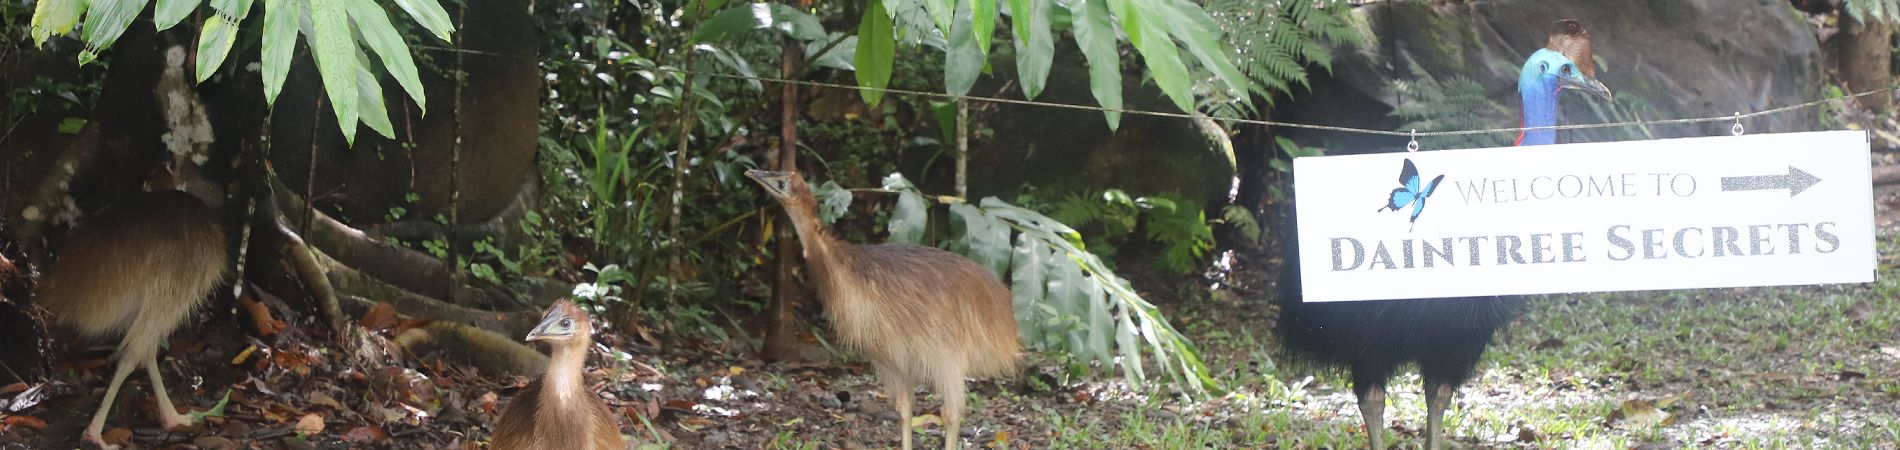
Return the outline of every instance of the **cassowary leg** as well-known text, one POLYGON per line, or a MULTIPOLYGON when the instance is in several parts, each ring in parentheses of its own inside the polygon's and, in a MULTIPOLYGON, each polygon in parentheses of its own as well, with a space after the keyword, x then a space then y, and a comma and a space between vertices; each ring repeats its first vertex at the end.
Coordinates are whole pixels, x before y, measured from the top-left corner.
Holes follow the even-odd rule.
POLYGON ((1384 450, 1383 435, 1384 425, 1383 414, 1386 392, 1382 380, 1371 381, 1361 380, 1355 382, 1354 389, 1365 426, 1370 448, 1376 450, 1384 450))
POLYGON ((892 399, 899 418, 899 424, 901 439, 901 449, 906 450, 912 450, 911 426, 913 393, 913 384, 905 375, 884 367, 878 367, 877 371, 881 378, 885 389, 892 399))
POLYGON ((108 445, 102 438, 103 427, 122 384, 129 375, 141 362, 136 358, 122 358, 118 360, 116 369, 105 396, 90 423, 83 433, 82 438, 85 442, 90 442, 104 449, 117 449, 117 445, 108 445))
POLYGON ((945 421, 944 426, 944 450, 956 450, 960 448, 960 424, 961 414, 966 401, 965 388, 965 379, 960 375, 944 377, 938 381, 937 393, 942 399, 942 416, 945 421))
POLYGON ((1442 418, 1444 411, 1448 408, 1450 401, 1455 393, 1457 385, 1439 380, 1432 380, 1425 383, 1424 390, 1428 415, 1426 431, 1427 431, 1427 450, 1438 450, 1441 446, 1443 433, 1442 418))
POLYGON ((193 417, 179 414, 169 398, 169 397, 156 362, 156 351, 148 353, 143 363, 151 379, 155 398, 158 405, 162 425, 168 430, 196 425, 193 417))

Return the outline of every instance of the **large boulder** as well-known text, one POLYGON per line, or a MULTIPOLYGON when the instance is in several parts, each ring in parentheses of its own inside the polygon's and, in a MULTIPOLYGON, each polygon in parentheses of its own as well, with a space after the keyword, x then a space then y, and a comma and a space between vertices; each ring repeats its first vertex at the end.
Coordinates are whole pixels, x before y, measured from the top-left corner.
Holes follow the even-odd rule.
MULTIPOLYGON (((1580 19, 1591 32, 1599 77, 1616 95, 1610 104, 1574 92, 1564 95, 1564 124, 1714 116, 1762 110, 1817 99, 1823 84, 1821 51, 1813 29, 1783 0, 1502 0, 1444 4, 1421 2, 1382 2, 1355 10, 1366 38, 1340 50, 1331 74, 1316 72, 1311 92, 1298 94, 1274 113, 1277 120, 1396 130, 1403 122, 1389 115, 1395 106, 1416 99, 1400 98, 1394 80, 1418 80, 1426 76, 1442 81, 1460 77, 1477 82, 1508 114, 1484 114, 1497 127, 1518 127, 1516 81, 1520 64, 1542 45, 1550 22, 1567 18, 1580 19)), ((1559 141, 1584 142, 1728 134, 1731 123, 1718 123, 1562 131, 1559 141)), ((1275 131, 1307 144, 1325 146, 1331 154, 1383 151, 1401 147, 1406 139, 1281 128, 1275 131)), ((1808 131, 1819 127, 1819 109, 1804 109, 1744 121, 1749 133, 1808 131)))
MULTIPOLYGON (((1123 114, 1117 129, 1111 130, 1100 111, 1005 104, 990 105, 972 104, 973 108, 994 108, 980 115, 973 109, 971 133, 986 127, 994 133, 971 142, 968 185, 972 197, 996 196, 1012 202, 1025 185, 1037 188, 1039 201, 1056 201, 1070 193, 1099 194, 1103 189, 1116 188, 1137 196, 1171 193, 1204 205, 1220 204, 1231 186, 1234 171, 1227 152, 1195 122, 1178 118, 1123 114)), ((1089 72, 1080 54, 1059 54, 1048 78, 1047 87, 1035 101, 1097 106, 1090 92, 1089 72)), ((1124 72, 1125 107, 1138 110, 1179 111, 1151 84, 1142 83, 1139 72, 1124 72)), ((1016 73, 1012 54, 1000 50, 990 61, 998 77, 988 77, 971 91, 978 96, 1001 91, 1020 96, 1018 89, 1003 87, 1016 73)), ((948 169, 953 151, 948 150, 934 168, 925 188, 935 192, 952 192, 948 169)), ((921 165, 923 158, 907 158, 906 169, 921 165)))

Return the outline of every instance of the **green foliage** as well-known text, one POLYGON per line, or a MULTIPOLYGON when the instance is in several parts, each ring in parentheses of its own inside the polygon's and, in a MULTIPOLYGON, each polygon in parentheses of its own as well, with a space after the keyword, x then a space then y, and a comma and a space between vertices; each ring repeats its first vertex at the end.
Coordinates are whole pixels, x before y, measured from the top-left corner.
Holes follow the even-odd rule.
MULTIPOLYGON (((386 16, 382 6, 370 0, 266 0, 262 34, 262 70, 267 102, 274 103, 294 54, 295 36, 306 35, 330 103, 347 142, 353 143, 357 122, 366 125, 386 137, 394 137, 378 81, 364 50, 374 54, 420 108, 426 111, 426 97, 407 45, 386 16)), ((79 64, 91 63, 104 48, 109 48, 145 7, 148 0, 40 0, 32 20, 32 35, 37 46, 50 37, 70 32, 84 15, 81 38, 87 47, 79 54, 79 64)), ((213 12, 200 29, 195 73, 201 83, 222 66, 239 33, 238 26, 247 17, 255 0, 210 0, 213 12)), ((454 29, 447 14, 435 0, 395 0, 397 4, 439 39, 448 42, 454 29)), ((159 30, 170 29, 199 6, 201 0, 159 0, 154 19, 159 30)))
POLYGON ((1249 242, 1258 242, 1264 231, 1254 216, 1253 212, 1242 206, 1230 204, 1223 207, 1220 221, 1234 227, 1237 233, 1249 242))
POLYGON ((1869 20, 1890 22, 1896 18, 1900 18, 1900 0, 1842 0, 1841 6, 1853 19, 1864 22, 1869 20))
MULTIPOLYGON (((1095 253, 1084 250, 1081 233, 1049 216, 990 197, 975 205, 956 203, 949 206, 964 230, 948 247, 1001 274, 1006 274, 1012 290, 1019 329, 1026 346, 1042 351, 1061 352, 1074 358, 1076 370, 1119 370, 1123 377, 1138 385, 1149 381, 1145 365, 1150 362, 1173 382, 1199 394, 1218 389, 1193 344, 1162 317, 1157 309, 1134 291, 1127 281, 1116 275, 1095 253)), ((924 198, 905 183, 894 190, 924 198)), ((1149 208, 1163 208, 1155 199, 1146 199, 1149 208)), ((1129 203, 1141 208, 1141 203, 1130 199, 1129 203)))
POLYGON ((1156 263, 1157 268, 1169 273, 1186 274, 1198 269, 1205 254, 1214 244, 1212 229, 1203 212, 1180 197, 1165 195, 1132 198, 1119 189, 1108 189, 1098 197, 1073 194, 1051 206, 1050 218, 1075 227, 1092 227, 1101 232, 1089 234, 1085 242, 1088 249, 1100 256, 1113 256, 1136 235, 1138 228, 1144 231, 1140 236, 1160 246, 1160 256, 1156 263))
MULTIPOLYGON (((1235 63, 1252 83, 1251 91, 1242 91, 1240 95, 1257 94, 1271 103, 1276 96, 1292 94, 1295 87, 1308 88, 1307 66, 1312 65, 1331 71, 1332 56, 1326 45, 1352 42, 1358 36, 1349 17, 1353 6, 1345 2, 1328 0, 1277 2, 1263 9, 1261 2, 1250 0, 1209 0, 1206 8, 1218 23, 1226 45, 1236 53, 1235 63)), ((1232 101, 1223 90, 1206 92, 1209 112, 1218 117, 1239 117, 1253 113, 1249 103, 1232 101)))
MULTIPOLYGON (((1017 80, 1027 98, 1034 98, 1043 90, 1052 64, 1057 33, 1070 26, 1091 68, 1091 90, 1099 103, 1108 108, 1121 108, 1121 61, 1115 47, 1123 35, 1141 56, 1151 78, 1181 111, 1192 111, 1195 104, 1194 82, 1205 79, 1227 93, 1212 93, 1225 101, 1245 103, 1252 87, 1220 41, 1221 29, 1213 17, 1196 4, 1185 0, 1009 0, 1007 14, 1010 18, 1018 72, 1017 80), (1192 57, 1193 65, 1180 56, 1183 49, 1192 57)), ((997 10, 995 0, 883 0, 866 9, 865 15, 886 14, 893 36, 917 35, 904 43, 929 45, 944 51, 944 92, 964 95, 986 69, 997 10)), ((880 78, 896 57, 881 46, 858 47, 857 66, 872 73, 859 76, 860 86, 882 88, 880 78)), ((873 32, 867 28, 886 24, 878 18, 860 18, 859 37, 883 41, 883 30, 873 32)), ((1119 115, 1111 112, 1105 115, 1112 129, 1119 124, 1119 115)), ((875 103, 876 95, 866 95, 866 101, 875 103)))
MULTIPOLYGON (((1415 80, 1392 80, 1392 88, 1400 97, 1408 99, 1393 110, 1391 116, 1401 119, 1400 130, 1470 130, 1494 128, 1512 122, 1513 111, 1487 95, 1483 85, 1464 77, 1456 77, 1446 81, 1441 81, 1419 70, 1414 70, 1415 80)), ((1500 147, 1510 145, 1515 136, 1502 133, 1484 133, 1455 136, 1438 136, 1419 138, 1421 147, 1431 149, 1500 147)))

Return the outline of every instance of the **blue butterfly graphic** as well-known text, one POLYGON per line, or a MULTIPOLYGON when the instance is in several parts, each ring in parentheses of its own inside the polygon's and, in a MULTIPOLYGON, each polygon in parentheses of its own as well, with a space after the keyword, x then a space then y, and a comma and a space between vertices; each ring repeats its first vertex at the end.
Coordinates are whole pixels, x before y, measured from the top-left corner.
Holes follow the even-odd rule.
POLYGON ((1425 207, 1425 199, 1432 195, 1435 189, 1444 178, 1442 174, 1436 177, 1422 187, 1420 183, 1421 179, 1414 163, 1409 158, 1404 160, 1404 164, 1399 179, 1401 187, 1393 189, 1386 205, 1380 208, 1377 212, 1382 212, 1388 210, 1396 211, 1408 205, 1412 205, 1412 211, 1410 217, 1411 226, 1415 226, 1416 220, 1425 207))

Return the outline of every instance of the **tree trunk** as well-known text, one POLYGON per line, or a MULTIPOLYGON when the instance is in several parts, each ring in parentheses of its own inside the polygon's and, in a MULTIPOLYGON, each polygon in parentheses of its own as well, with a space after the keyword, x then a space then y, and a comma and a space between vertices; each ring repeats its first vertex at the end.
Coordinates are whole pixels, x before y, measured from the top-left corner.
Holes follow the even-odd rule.
MULTIPOLYGON (((1840 75, 1853 93, 1888 86, 1891 81, 1891 51, 1893 28, 1890 23, 1870 18, 1856 19, 1845 13, 1840 21, 1839 51, 1840 75)), ((1862 106, 1871 109, 1884 110, 1890 107, 1892 95, 1883 95, 1862 96, 1859 101, 1862 106)))
MULTIPOLYGON (((776 229, 777 250, 775 254, 777 270, 761 353, 762 358, 769 360, 782 360, 794 354, 793 349, 796 343, 793 312, 795 308, 797 288, 794 273, 798 256, 792 229, 788 223, 776 229)), ((796 171, 797 142, 798 92, 796 84, 781 83, 781 134, 777 170, 796 171)), ((792 39, 784 38, 781 62, 782 74, 788 79, 796 75, 802 52, 801 47, 792 39)))

